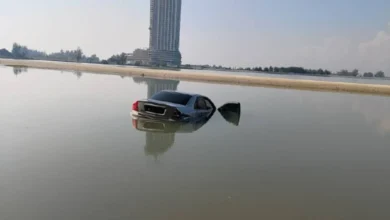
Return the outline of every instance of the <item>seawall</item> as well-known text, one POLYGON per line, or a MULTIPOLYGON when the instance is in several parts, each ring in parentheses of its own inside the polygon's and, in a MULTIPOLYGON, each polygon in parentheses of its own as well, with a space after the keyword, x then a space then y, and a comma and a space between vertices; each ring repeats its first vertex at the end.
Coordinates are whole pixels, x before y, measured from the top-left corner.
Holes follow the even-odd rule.
POLYGON ((170 79, 190 81, 228 84, 254 86, 284 88, 293 89, 318 91, 341 92, 367 94, 390 96, 390 85, 363 84, 353 83, 335 82, 308 80, 302 80, 253 76, 232 75, 224 74, 211 74, 187 71, 181 71, 154 69, 141 68, 125 66, 121 66, 97 64, 73 63, 48 61, 26 60, 0 59, 0 65, 13 66, 21 66, 33 68, 62 70, 86 72, 110 74, 125 76, 133 76, 166 79, 170 79))

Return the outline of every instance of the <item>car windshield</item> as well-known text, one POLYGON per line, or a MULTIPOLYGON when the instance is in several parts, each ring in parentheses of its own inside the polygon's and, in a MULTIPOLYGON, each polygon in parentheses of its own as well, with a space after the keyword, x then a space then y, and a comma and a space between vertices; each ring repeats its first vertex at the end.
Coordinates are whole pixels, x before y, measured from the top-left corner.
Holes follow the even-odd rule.
POLYGON ((165 91, 156 94, 151 97, 151 99, 157 100, 160 101, 168 102, 182 105, 186 105, 191 98, 193 96, 189 95, 175 92, 169 92, 165 91))

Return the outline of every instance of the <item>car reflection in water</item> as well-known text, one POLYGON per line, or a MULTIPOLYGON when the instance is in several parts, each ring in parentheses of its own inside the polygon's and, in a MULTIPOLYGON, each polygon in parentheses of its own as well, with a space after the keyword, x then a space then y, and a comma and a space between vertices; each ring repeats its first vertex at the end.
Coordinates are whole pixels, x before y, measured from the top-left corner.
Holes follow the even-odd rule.
MULTIPOLYGON (((188 122, 157 121, 157 120, 142 118, 132 118, 132 124, 135 129, 146 133, 146 137, 145 154, 156 158, 169 150, 173 145, 175 141, 175 133, 192 133, 198 130, 206 124, 215 113, 216 109, 208 118, 204 118, 200 120, 195 120, 188 122)), ((147 86, 147 97, 150 98, 154 94, 163 90, 171 90, 176 91, 179 81, 158 79, 140 78, 133 78, 134 82, 139 83, 145 83, 147 86)), ((241 109, 240 103, 228 103, 217 109, 217 110, 223 117, 227 121, 236 126, 239 125, 241 109)))

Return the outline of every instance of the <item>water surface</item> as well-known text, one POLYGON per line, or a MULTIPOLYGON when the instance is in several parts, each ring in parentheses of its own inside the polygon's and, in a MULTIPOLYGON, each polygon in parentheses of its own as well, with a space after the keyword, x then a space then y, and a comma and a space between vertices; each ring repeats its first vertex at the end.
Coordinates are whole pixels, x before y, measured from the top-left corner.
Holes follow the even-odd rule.
POLYGON ((15 68, 0 68, 0 219, 12 220, 93 219, 291 219, 389 219, 390 187, 390 104, 389 97, 221 85, 138 78, 134 79, 110 75, 15 68), (227 123, 218 112, 200 128, 177 133, 164 133, 146 132, 135 129, 129 113, 133 101, 147 97, 163 88, 189 92, 199 92, 208 96, 218 106, 230 101, 240 101, 242 106, 241 118, 239 126, 227 123))

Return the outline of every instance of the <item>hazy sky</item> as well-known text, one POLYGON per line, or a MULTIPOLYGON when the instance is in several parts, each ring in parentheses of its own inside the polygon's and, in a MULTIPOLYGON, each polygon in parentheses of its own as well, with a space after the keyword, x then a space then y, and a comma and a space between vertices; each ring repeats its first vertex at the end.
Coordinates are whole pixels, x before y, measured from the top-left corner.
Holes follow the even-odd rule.
MULTIPOLYGON (((390 74, 390 0, 183 0, 182 16, 181 47, 183 63, 202 64, 212 64, 232 66, 265 66, 298 65, 310 68, 328 68, 332 70, 358 68, 362 71, 383 69, 390 74)), ((102 58, 106 58, 115 53, 130 52, 139 47, 148 47, 149 7, 148 0, 27 0, 0 0, 0 48, 11 48, 13 42, 18 42, 29 47, 50 52, 66 49, 73 49, 80 45, 87 55, 95 53, 102 58)))

